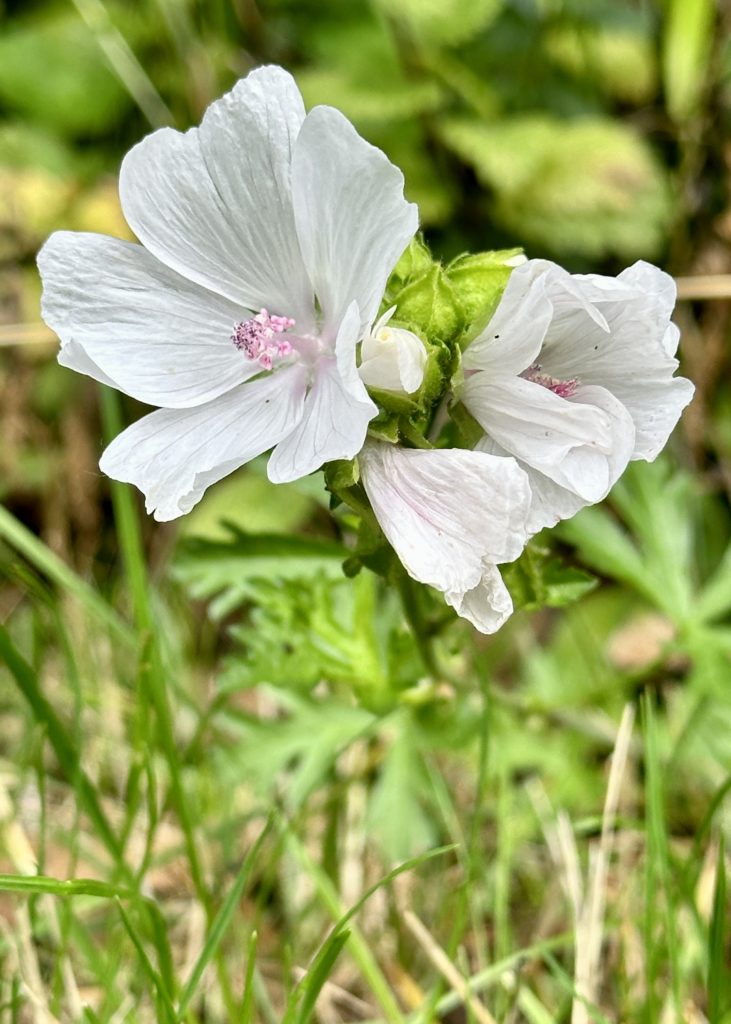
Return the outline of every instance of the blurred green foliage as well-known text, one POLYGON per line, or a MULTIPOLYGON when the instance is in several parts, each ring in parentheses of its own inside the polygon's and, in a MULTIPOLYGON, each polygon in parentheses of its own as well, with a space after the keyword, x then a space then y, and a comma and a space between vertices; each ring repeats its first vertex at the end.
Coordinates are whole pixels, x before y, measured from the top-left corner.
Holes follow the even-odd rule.
MULTIPOLYGON (((705 91, 715 9, 711 1, 611 0, 588 4, 561 0, 321 0, 263 0, 259 3, 140 0, 134 6, 113 0, 51 0, 7 4, 0 21, 0 167, 50 175, 62 199, 72 184, 88 186, 103 172, 115 172, 124 150, 152 126, 171 118, 180 129, 196 121, 206 104, 258 62, 281 62, 296 74, 308 104, 331 103, 339 107, 405 171, 408 194, 420 205, 423 224, 447 255, 516 243, 577 265, 606 257, 626 262, 639 256, 662 259, 670 241, 681 157, 674 134, 693 131, 691 120, 705 91)), ((71 211, 43 204, 44 214, 35 218, 35 242, 62 220, 74 227, 71 211)), ((0 211, 0 224, 7 220, 18 178, 11 175, 0 211)), ((99 229, 119 226, 112 211, 99 229)))

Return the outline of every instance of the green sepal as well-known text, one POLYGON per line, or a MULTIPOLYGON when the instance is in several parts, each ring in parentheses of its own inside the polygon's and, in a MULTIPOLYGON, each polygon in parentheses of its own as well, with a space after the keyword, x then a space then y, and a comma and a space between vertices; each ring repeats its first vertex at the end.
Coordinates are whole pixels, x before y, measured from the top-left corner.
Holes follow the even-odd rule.
POLYGON ((455 345, 465 325, 465 318, 456 290, 440 265, 433 263, 427 270, 408 284, 394 297, 399 321, 406 323, 420 337, 428 342, 445 345, 450 348, 455 345))
POLYGON ((485 433, 482 427, 461 402, 456 402, 450 406, 449 411, 450 416, 457 427, 466 448, 473 449, 477 443, 481 440, 485 433))
MULTIPOLYGON (((394 580, 394 573, 401 571, 397 556, 387 541, 374 515, 361 515, 358 531, 356 546, 352 554, 346 561, 343 566, 346 575, 355 576, 363 565, 378 575, 388 580, 394 580)), ((346 494, 345 501, 349 500, 346 494)))
POLYGON ((342 498, 342 493, 357 485, 360 479, 360 472, 357 459, 350 460, 335 460, 326 464, 325 469, 325 484, 328 491, 334 496, 342 498))
POLYGON ((410 243, 400 258, 389 278, 386 288, 382 307, 383 311, 396 303, 399 294, 406 285, 423 274, 434 264, 434 260, 421 235, 417 235, 410 243))
POLYGON ((522 255, 522 248, 506 250, 488 251, 482 253, 461 255, 452 261, 446 268, 444 272, 453 289, 464 315, 465 329, 460 339, 462 347, 469 343, 490 320, 498 304, 513 268, 508 261, 522 255))
POLYGON ((403 439, 414 447, 420 449, 433 449, 434 445, 429 442, 425 435, 429 425, 429 421, 427 417, 420 416, 412 418, 406 417, 401 417, 399 421, 399 428, 400 434, 403 439))
MULTIPOLYGON (((370 427, 378 421, 381 413, 385 413, 384 422, 390 425, 393 419, 387 414, 395 414, 396 418, 404 415, 409 416, 416 414, 422 409, 421 392, 420 390, 410 395, 404 392, 394 391, 372 387, 368 387, 369 395, 378 406, 381 412, 377 418, 371 422, 370 427)), ((387 437, 386 440, 398 440, 398 434, 395 438, 387 437)))
MULTIPOLYGON (((381 407, 378 415, 368 424, 368 436, 381 441, 394 444, 398 443, 399 437, 399 413, 396 411, 390 411, 381 407)), ((373 388, 370 393, 378 403, 378 399, 374 396, 385 394, 385 392, 377 391, 373 388)))

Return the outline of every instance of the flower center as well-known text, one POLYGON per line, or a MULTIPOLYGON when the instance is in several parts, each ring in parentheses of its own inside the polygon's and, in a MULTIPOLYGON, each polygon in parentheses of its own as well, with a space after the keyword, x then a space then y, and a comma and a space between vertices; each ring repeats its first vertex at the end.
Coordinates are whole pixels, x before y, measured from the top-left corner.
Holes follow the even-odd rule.
POLYGON ((534 363, 520 375, 525 379, 544 387, 560 397, 565 398, 569 398, 574 395, 579 383, 578 377, 566 380, 556 378, 542 372, 542 368, 540 364, 534 363))
POLYGON ((281 339, 281 335, 296 324, 293 319, 269 314, 263 307, 259 313, 245 321, 235 324, 231 339, 236 348, 244 353, 249 359, 256 360, 265 370, 271 370, 275 362, 292 354, 293 348, 289 340, 281 339))

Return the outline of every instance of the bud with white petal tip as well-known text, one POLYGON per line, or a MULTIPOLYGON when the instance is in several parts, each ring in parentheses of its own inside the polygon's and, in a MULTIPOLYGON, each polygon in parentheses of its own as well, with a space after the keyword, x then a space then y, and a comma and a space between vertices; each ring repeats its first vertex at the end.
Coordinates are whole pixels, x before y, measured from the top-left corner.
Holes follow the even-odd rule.
POLYGON ((416 334, 403 328, 388 326, 397 308, 393 306, 383 314, 362 342, 359 372, 361 379, 368 387, 410 395, 416 393, 422 385, 427 358, 427 353, 424 343, 416 334))

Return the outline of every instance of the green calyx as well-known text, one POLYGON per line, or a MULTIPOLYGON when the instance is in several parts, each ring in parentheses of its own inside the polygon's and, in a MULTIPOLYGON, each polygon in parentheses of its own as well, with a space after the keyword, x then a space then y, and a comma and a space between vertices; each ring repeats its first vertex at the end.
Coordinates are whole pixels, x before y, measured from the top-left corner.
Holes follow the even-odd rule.
POLYGON ((520 249, 492 251, 458 257, 445 266, 434 259, 422 238, 418 237, 413 240, 400 259, 388 282, 380 312, 397 306, 390 325, 411 331, 421 339, 428 354, 423 381, 418 391, 412 394, 373 388, 368 389, 379 408, 379 415, 370 423, 369 434, 374 438, 392 443, 402 442, 417 447, 432 447, 425 438, 432 425, 435 411, 447 394, 459 370, 462 351, 487 323, 493 314, 513 268, 523 255, 520 249))

